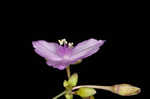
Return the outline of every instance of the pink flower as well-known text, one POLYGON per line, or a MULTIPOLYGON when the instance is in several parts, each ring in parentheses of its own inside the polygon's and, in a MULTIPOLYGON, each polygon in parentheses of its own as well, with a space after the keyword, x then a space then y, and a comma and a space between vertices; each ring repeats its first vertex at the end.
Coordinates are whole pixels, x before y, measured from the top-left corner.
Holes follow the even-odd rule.
POLYGON ((74 47, 73 46, 72 47, 73 43, 67 43, 67 42, 64 38, 63 40, 59 40, 60 45, 56 43, 52 42, 47 42, 43 40, 35 41, 32 42, 33 47, 35 48, 35 52, 39 55, 45 58, 47 61, 46 63, 50 66, 51 66, 60 70, 61 70, 65 69, 68 65, 73 64, 78 61, 78 60, 83 59, 89 56, 90 56, 98 51, 103 44, 104 44, 105 40, 101 40, 91 39, 84 41, 78 44, 74 47))

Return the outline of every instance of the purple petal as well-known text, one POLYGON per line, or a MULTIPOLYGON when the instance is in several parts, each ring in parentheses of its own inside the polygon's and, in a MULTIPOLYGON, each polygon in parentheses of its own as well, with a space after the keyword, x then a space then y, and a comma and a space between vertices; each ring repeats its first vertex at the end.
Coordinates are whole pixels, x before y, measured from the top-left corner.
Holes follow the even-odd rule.
POLYGON ((48 64, 46 65, 53 66, 51 67, 56 68, 60 70, 64 70, 69 64, 65 64, 60 61, 61 62, 48 60, 46 63, 48 64))
POLYGON ((100 45, 101 47, 104 43, 104 40, 89 39, 89 40, 84 41, 78 44, 73 50, 71 59, 74 60, 88 57, 89 56, 90 56, 95 53, 100 49, 100 45))
POLYGON ((61 57, 58 56, 56 52, 56 50, 59 45, 56 43, 49 43, 43 40, 38 40, 40 41, 33 41, 32 44, 35 49, 35 52, 41 56, 47 59, 47 60, 60 61, 62 60, 61 57))

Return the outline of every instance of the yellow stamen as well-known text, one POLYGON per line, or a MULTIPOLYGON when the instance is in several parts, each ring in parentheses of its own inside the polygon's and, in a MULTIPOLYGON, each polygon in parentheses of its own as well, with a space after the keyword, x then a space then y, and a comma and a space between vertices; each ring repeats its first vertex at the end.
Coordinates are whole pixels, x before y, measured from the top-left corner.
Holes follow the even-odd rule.
POLYGON ((58 40, 59 44, 62 45, 63 45, 63 41, 62 40, 58 40))
POLYGON ((65 44, 69 43, 65 40, 67 39, 63 39, 64 44, 65 44))
POLYGON ((58 40, 59 44, 61 45, 66 44, 64 45, 68 45, 68 47, 73 48, 73 42, 70 42, 68 43, 65 38, 64 39, 58 40))
POLYGON ((65 38, 64 39, 58 40, 58 41, 60 45, 67 44, 67 42, 65 38))
POLYGON ((71 49, 73 46, 73 42, 69 42, 68 45, 71 49))

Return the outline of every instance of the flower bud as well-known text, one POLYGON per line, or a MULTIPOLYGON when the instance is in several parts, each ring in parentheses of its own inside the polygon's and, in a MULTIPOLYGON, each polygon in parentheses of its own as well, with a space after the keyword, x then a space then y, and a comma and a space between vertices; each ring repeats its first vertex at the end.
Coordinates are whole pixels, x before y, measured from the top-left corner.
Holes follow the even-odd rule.
POLYGON ((141 90, 140 89, 140 88, 127 84, 117 84, 119 85, 114 85, 113 88, 113 92, 119 95, 124 96, 128 96, 135 95, 139 94, 141 90))
POLYGON ((88 88, 84 87, 82 88, 81 88, 76 92, 77 94, 78 95, 84 98, 95 95, 96 94, 96 90, 92 88, 88 88))

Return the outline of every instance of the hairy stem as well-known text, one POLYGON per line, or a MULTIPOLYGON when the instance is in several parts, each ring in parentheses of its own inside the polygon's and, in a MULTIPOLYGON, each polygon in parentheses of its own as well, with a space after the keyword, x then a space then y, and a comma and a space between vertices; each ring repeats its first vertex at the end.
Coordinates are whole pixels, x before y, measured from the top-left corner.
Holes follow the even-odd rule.
POLYGON ((62 96, 67 92, 65 91, 63 91, 63 92, 52 98, 53 99, 57 99, 62 96))
POLYGON ((111 86, 103 86, 91 85, 79 85, 81 86, 77 86, 72 89, 73 90, 74 90, 84 87, 93 88, 97 89, 101 89, 109 91, 113 92, 111 91, 113 91, 113 87, 111 86))

